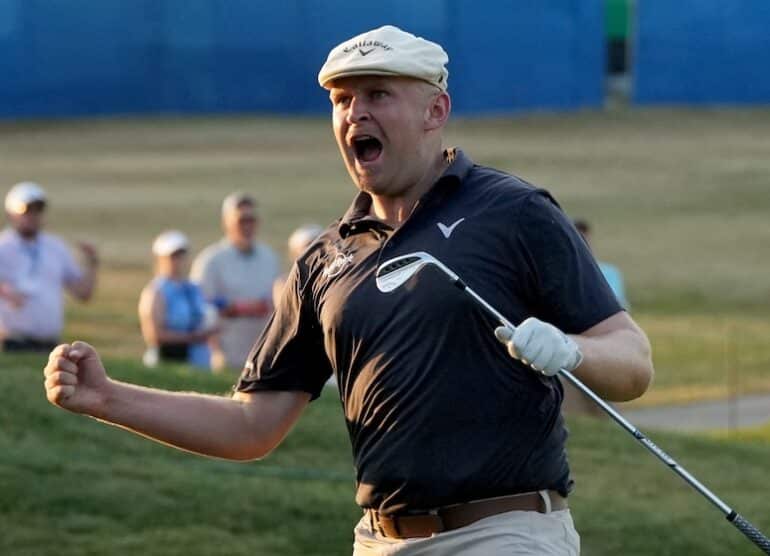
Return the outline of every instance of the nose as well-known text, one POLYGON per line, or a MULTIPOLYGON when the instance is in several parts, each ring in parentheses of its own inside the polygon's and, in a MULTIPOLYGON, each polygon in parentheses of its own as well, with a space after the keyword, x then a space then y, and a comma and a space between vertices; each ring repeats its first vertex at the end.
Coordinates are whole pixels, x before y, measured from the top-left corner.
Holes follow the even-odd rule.
POLYGON ((371 115, 368 110, 366 102, 357 96, 351 100, 347 116, 347 120, 349 124, 357 123, 371 119, 371 115))

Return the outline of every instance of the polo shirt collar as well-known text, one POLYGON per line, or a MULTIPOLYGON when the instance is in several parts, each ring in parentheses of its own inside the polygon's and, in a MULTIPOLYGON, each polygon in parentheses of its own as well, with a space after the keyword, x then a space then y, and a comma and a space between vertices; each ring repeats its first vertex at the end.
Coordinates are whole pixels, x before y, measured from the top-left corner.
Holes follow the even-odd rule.
MULTIPOLYGON (((459 148, 450 148, 444 151, 449 165, 442 175, 425 195, 421 198, 421 202, 427 203, 438 202, 461 185, 474 164, 470 158, 459 148)), ((378 227, 391 228, 370 215, 372 200, 368 193, 361 191, 357 195, 338 225, 338 233, 344 238, 354 232, 356 227, 363 224, 367 227, 378 227)))
POLYGON ((31 239, 24 238, 15 228, 9 226, 4 229, 0 235, 5 241, 8 241, 17 245, 30 245, 39 242, 43 236, 43 232, 40 231, 31 239))
POLYGON ((474 164, 473 161, 460 149, 455 147, 445 150, 445 156, 450 164, 436 184, 448 181, 452 181, 459 185, 464 181, 474 164))

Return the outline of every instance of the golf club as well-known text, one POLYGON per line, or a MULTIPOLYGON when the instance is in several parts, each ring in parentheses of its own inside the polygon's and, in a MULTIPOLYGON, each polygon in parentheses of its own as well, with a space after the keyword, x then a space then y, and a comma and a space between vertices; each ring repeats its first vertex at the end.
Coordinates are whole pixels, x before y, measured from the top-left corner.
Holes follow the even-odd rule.
MULTIPOLYGON (((766 554, 770 555, 770 540, 749 522, 726 504, 640 431, 578 379, 569 371, 561 369, 558 374, 562 376, 590 398, 655 456, 676 473, 720 510, 732 524, 766 554)), ((376 271, 376 284, 378 289, 384 293, 393 291, 401 286, 426 266, 434 266, 446 274, 450 282, 469 295, 482 307, 503 325, 515 331, 515 326, 462 281, 456 274, 430 254, 423 252, 415 252, 391 259, 381 264, 376 271)))

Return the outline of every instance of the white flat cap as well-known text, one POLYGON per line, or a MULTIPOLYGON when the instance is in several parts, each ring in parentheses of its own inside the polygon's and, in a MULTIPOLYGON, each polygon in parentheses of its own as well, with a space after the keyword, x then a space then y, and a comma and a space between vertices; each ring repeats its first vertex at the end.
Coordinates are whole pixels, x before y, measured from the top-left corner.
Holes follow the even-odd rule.
POLYGON ((29 204, 36 202, 46 202, 46 195, 44 191, 38 184, 31 182, 20 182, 13 186, 8 192, 5 198, 5 211, 11 214, 24 214, 29 204))
POLYGON ((177 230, 167 230, 157 236, 152 245, 152 251, 155 256, 169 256, 178 251, 183 250, 187 250, 189 247, 189 242, 187 236, 183 233, 177 230))
POLYGON ((257 204, 255 199, 250 195, 244 192, 234 192, 225 197, 222 204, 222 217, 235 210, 242 204, 250 204, 251 206, 256 208, 257 204))
POLYGON ((437 87, 443 91, 447 90, 448 71, 445 67, 448 61, 448 55, 440 45, 406 32, 394 26, 387 25, 361 34, 346 41, 332 49, 318 76, 319 85, 328 89, 333 80, 345 77, 367 75, 402 76, 423 80, 437 87))
POLYGON ((308 224, 296 229, 289 237, 288 242, 288 247, 291 252, 301 254, 309 245, 309 244, 321 234, 323 230, 320 225, 312 224, 308 224))

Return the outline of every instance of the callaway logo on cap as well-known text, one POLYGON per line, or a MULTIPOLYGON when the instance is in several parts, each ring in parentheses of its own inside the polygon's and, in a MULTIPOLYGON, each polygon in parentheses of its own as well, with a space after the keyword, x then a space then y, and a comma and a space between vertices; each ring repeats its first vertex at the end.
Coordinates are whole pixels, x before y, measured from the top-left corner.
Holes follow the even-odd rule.
POLYGON ((388 25, 366 32, 340 44, 331 51, 318 76, 319 85, 329 89, 333 80, 345 77, 367 75, 377 75, 410 77, 428 82, 443 91, 447 89, 448 72, 446 66, 449 57, 440 45, 406 32, 396 27, 388 25))

